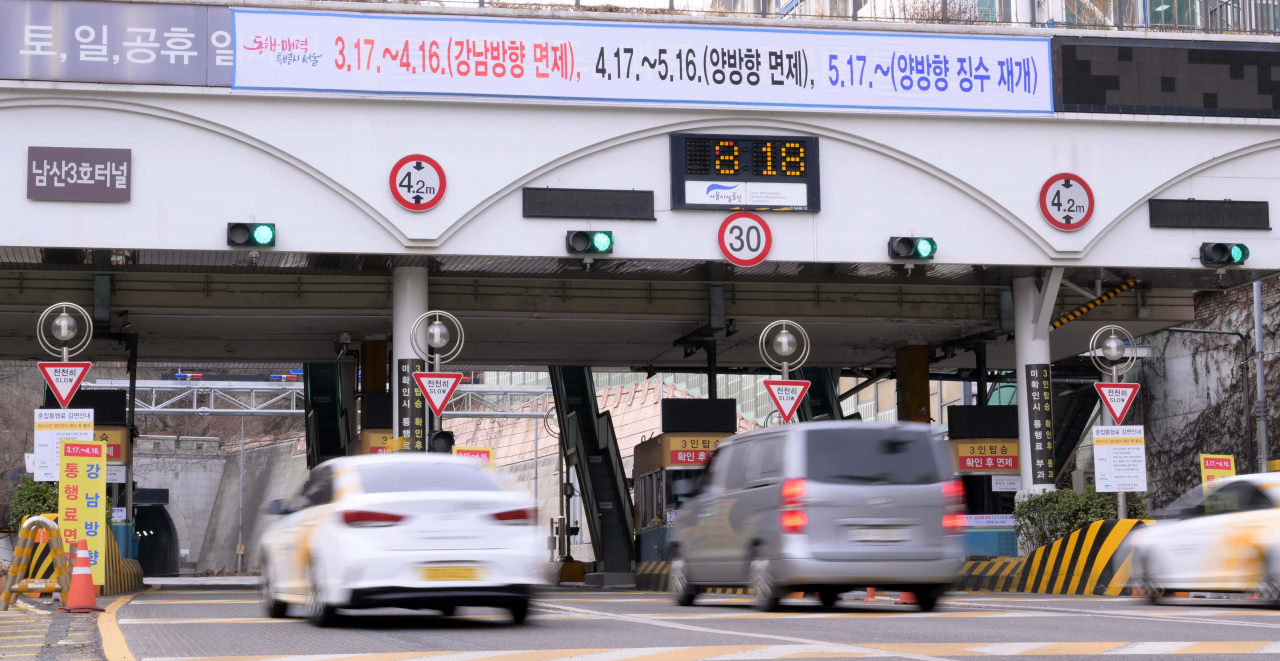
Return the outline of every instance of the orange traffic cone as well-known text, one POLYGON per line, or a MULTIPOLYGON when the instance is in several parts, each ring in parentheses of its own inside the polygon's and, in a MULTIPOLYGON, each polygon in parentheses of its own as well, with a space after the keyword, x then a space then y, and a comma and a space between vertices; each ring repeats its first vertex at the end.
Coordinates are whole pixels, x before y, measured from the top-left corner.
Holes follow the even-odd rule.
POLYGON ((899 598, 894 604, 918 604, 918 601, 914 593, 906 591, 902 591, 899 598))
POLYGON ((870 602, 874 602, 878 601, 876 597, 875 588, 873 587, 867 587, 866 590, 866 596, 864 601, 870 602))
POLYGON ((71 572, 70 588, 66 606, 57 610, 60 612, 95 612, 104 610, 96 606, 97 587, 93 583, 88 550, 86 540, 80 540, 76 546, 75 565, 71 572))

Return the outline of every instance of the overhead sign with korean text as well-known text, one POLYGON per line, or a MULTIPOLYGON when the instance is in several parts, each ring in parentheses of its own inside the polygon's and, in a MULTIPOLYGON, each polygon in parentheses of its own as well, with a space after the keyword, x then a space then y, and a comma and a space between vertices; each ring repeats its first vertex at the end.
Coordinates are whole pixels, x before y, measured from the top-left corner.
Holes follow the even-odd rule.
POLYGON ((1093 447, 1096 491, 1101 492, 1146 492, 1147 486, 1144 426, 1099 426, 1093 428, 1093 447))
POLYGON ((661 465, 665 468, 687 468, 705 465, 711 453, 718 445, 720 441, 730 435, 726 433, 665 433, 660 436, 661 465))
POLYGON ((129 202, 131 195, 131 149, 70 148, 60 147, 28 147, 27 184, 27 199, 49 201, 94 202, 129 202))
POLYGON ((670 135, 672 187, 672 209, 737 210, 815 212, 821 209, 819 138, 814 136, 783 136, 674 133, 670 135))
POLYGON ((240 89, 432 95, 680 106, 839 111, 908 111, 1047 115, 1053 113, 1049 38, 947 34, 943 35, 655 23, 487 18, 450 15, 383 15, 234 8, 235 61, 233 87, 240 89))
POLYGON ((209 86, 229 86, 234 62, 231 32, 231 10, 224 6, 68 0, 6 0, 0 3, 0 79, 209 86))
POLYGON ((952 441, 957 457, 958 472, 963 474, 986 475, 994 475, 1004 473, 1018 473, 1020 469, 1018 440, 1012 439, 964 439, 952 441))

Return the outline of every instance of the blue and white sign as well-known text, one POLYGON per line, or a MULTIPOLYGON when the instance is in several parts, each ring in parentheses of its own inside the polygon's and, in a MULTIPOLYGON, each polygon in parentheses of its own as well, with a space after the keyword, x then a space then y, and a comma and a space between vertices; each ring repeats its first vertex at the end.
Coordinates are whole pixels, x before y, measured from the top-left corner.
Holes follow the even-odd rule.
POLYGON ((725 205, 735 207, 778 207, 782 206, 805 207, 808 202, 808 186, 802 183, 761 182, 685 181, 685 200, 686 204, 725 205))
POLYGON ((434 15, 379 15, 233 8, 235 42, 235 89, 339 92, 593 102, 610 104, 844 111, 889 111, 1000 114, 1052 114, 1050 39, 1044 38, 922 34, 566 20, 526 20, 434 15))

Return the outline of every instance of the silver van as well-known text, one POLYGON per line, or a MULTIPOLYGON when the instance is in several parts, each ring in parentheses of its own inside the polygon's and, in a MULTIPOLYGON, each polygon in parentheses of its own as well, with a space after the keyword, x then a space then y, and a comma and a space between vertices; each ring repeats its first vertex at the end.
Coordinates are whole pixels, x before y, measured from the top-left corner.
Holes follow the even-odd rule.
POLYGON ((833 606, 842 592, 869 587, 913 591, 922 610, 932 610, 940 595, 957 581, 964 559, 962 536, 966 515, 963 486, 956 478, 946 443, 932 440, 928 425, 916 423, 866 423, 859 421, 831 421, 771 427, 733 436, 719 443, 698 483, 680 483, 674 489, 687 495, 679 510, 672 534, 669 585, 677 604, 690 606, 700 588, 707 586, 749 586, 759 610, 775 610, 781 597, 794 591, 816 592, 825 606, 833 606))

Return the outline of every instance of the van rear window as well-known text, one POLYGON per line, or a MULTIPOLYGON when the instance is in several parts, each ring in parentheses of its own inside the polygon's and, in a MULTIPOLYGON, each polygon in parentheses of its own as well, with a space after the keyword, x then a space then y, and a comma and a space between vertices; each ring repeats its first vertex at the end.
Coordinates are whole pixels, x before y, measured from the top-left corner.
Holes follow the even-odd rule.
POLYGON ((382 493, 424 491, 493 491, 501 489, 481 466, 467 466, 449 463, 437 464, 413 461, 401 463, 377 463, 358 466, 361 484, 365 493, 382 493))
POLYGON ((870 434, 862 430, 811 430, 807 435, 807 476, 809 480, 832 483, 879 485, 889 484, 904 485, 932 484, 940 480, 930 439, 923 436, 894 436, 893 432, 870 434))

